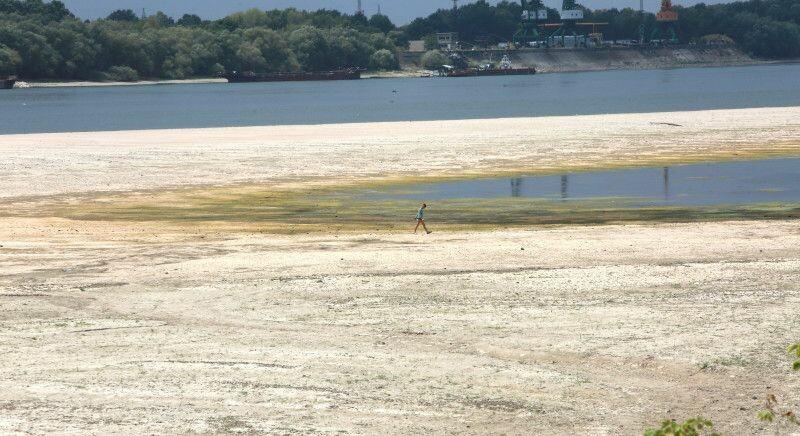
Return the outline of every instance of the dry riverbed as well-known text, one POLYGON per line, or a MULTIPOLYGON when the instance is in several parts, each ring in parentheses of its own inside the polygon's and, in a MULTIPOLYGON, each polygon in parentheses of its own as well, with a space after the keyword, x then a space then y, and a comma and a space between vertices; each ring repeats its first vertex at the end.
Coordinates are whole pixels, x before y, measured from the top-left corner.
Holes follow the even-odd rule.
MULTIPOLYGON (((442 205, 429 211, 433 235, 411 235, 413 203, 347 203, 347 189, 406 181, 767 156, 800 155, 800 107, 727 111, 526 119, 0 136, 0 370, 0 434, 292 433, 395 434, 636 434, 666 418, 708 417, 725 434, 774 434, 755 417, 772 391, 787 405, 800 409, 800 377, 791 373, 785 346, 798 339, 800 320, 800 227, 793 207, 621 216, 585 208, 556 210, 562 221, 503 221, 500 213, 521 204, 442 205)), ((516 216, 532 215, 538 203, 530 202, 516 216)))
POLYGON ((799 377, 789 373, 785 345, 797 338, 800 260, 800 224, 782 221, 549 228, 515 231, 437 233, 427 236, 393 233, 279 235, 208 233, 194 229, 36 219, 4 219, 0 224, 0 326, 0 432, 138 433, 388 433, 635 434, 663 418, 705 415, 727 434, 768 434, 755 417, 768 391, 798 406, 799 377))

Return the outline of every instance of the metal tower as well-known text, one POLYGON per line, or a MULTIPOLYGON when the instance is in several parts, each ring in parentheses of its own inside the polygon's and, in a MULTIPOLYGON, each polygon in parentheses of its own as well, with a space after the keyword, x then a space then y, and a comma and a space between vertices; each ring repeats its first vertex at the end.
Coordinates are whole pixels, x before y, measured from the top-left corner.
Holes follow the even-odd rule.
POLYGON ((453 11, 456 12, 458 8, 458 0, 453 0, 453 11))
POLYGON ((363 15, 364 13, 364 11, 362 5, 362 0, 358 0, 357 3, 357 9, 356 14, 359 15, 363 15))
POLYGON ((517 31, 513 37, 513 42, 518 45, 538 41, 543 38, 539 30, 539 23, 546 21, 548 17, 546 7, 542 4, 541 0, 520 0, 522 8, 521 21, 521 29, 517 31))
POLYGON ((574 0, 563 0, 562 9, 560 12, 561 24, 556 26, 556 30, 551 34, 548 40, 552 42, 560 39, 560 44, 564 45, 566 40, 565 36, 577 37, 578 33, 577 28, 577 21, 584 19, 584 11, 577 6, 574 0))

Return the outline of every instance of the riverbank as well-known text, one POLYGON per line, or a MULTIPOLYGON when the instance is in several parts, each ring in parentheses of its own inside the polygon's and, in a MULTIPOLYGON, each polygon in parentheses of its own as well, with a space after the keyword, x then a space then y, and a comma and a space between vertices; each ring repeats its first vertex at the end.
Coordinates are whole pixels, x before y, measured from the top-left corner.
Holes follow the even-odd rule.
MULTIPOLYGON (((703 67, 724 67, 794 63, 798 60, 765 60, 752 58, 736 47, 712 47, 683 46, 679 47, 584 49, 527 49, 510 51, 500 50, 483 50, 462 52, 474 64, 498 63, 501 57, 508 54, 514 65, 522 67, 535 67, 539 73, 582 72, 620 70, 665 69, 703 67)), ((178 80, 147 80, 132 82, 54 81, 19 81, 15 87, 23 88, 100 87, 117 86, 192 84, 226 83, 226 79, 216 78, 195 78, 178 80)), ((428 77, 432 72, 420 67, 420 60, 423 53, 402 52, 400 56, 401 69, 394 71, 370 71, 362 74, 363 79, 409 78, 428 77)))
POLYGON ((424 180, 518 174, 535 175, 583 170, 800 154, 800 107, 550 117, 282 126, 0 135, 0 168, 5 176, 0 181, 0 198, 15 198, 183 188, 256 184, 275 188, 324 186, 383 181, 424 180))
POLYGON ((167 80, 147 80, 128 82, 105 81, 101 82, 97 81, 18 81, 15 88, 57 88, 80 87, 97 87, 120 86, 164 85, 189 84, 227 83, 226 79, 216 78, 197 78, 195 79, 167 80))
MULTIPOLYGON (((434 203, 426 217, 434 233, 411 235, 417 204, 361 204, 346 192, 335 204, 317 193, 410 182, 715 160, 800 155, 800 107, 729 110, 535 118, 7 135, 0 135, 0 344, 0 433, 163 434, 183 433, 534 434, 638 434, 668 418, 707 417, 722 434, 774 435, 774 428, 757 420, 766 395, 773 393, 789 408, 800 407, 800 381, 792 372, 785 346, 797 340, 800 261, 798 222, 780 215, 748 221, 747 216, 700 217, 690 224, 609 217, 606 225, 587 225, 594 210, 563 211, 576 222, 508 224, 500 216, 479 226, 448 226, 434 203)), ((466 203, 462 212, 484 220, 505 209, 466 203)))
POLYGON ((707 417, 725 434, 774 434, 756 416, 767 393, 775 393, 787 407, 797 404, 798 378, 792 375, 785 345, 797 339, 800 259, 797 223, 789 221, 549 228, 524 231, 439 232, 422 237, 406 231, 284 236, 207 231, 200 227, 177 229, 152 224, 0 218, 0 339, 7 348, 0 358, 0 433, 43 433, 66 429, 80 433, 197 433, 350 432, 374 434, 637 434, 667 418, 707 417))
MULTIPOLYGON (((460 52, 471 62, 480 66, 489 63, 498 64, 501 58, 507 55, 516 67, 535 67, 539 73, 579 72, 618 70, 663 69, 699 67, 718 67, 774 64, 782 62, 762 60, 753 58, 734 46, 677 46, 675 47, 643 47, 584 49, 526 49, 509 51, 505 50, 478 50, 460 52)), ((419 75, 421 57, 424 53, 405 52, 400 55, 402 67, 415 75, 419 75)))

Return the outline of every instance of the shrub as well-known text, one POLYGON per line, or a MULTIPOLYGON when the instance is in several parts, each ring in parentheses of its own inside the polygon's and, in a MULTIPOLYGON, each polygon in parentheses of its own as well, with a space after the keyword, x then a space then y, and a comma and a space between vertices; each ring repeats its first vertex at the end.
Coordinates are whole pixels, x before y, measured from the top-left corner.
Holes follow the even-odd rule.
POLYGON ((397 61, 394 55, 390 50, 385 49, 381 49, 374 52, 370 58, 370 68, 377 70, 392 70, 397 68, 397 61))
POLYGON ((138 72, 134 69, 128 66, 111 66, 105 74, 107 80, 113 81, 130 82, 139 80, 138 72))
POLYGON ((16 73, 21 64, 21 58, 18 52, 4 45, 0 44, 0 75, 11 75, 16 73))
POLYGON ((421 61, 422 66, 429 69, 439 69, 443 65, 447 64, 449 60, 441 51, 437 50, 430 50, 423 55, 421 61))
POLYGON ((719 436, 718 433, 708 433, 707 429, 713 428, 713 423, 701 417, 690 419, 680 424, 673 420, 663 421, 661 427, 657 429, 649 429, 645 431, 644 436, 698 436, 702 435, 719 436))

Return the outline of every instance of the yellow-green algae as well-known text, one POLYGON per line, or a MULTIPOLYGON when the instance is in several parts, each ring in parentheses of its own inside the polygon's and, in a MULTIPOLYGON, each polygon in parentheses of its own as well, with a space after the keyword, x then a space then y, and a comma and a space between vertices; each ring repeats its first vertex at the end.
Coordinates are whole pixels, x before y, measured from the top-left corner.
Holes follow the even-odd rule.
MULTIPOLYGON (((506 177, 570 173, 601 169, 595 165, 585 164, 528 170, 485 171, 374 178, 364 181, 314 180, 287 186, 238 185, 210 188, 188 188, 165 191, 98 195, 76 199, 55 199, 45 208, 37 207, 33 214, 83 220, 141 222, 159 222, 167 224, 222 228, 226 230, 263 231, 280 233, 379 230, 392 231, 413 226, 413 218, 419 203, 413 200, 371 199, 363 194, 373 191, 393 194, 407 192, 416 184, 493 177, 506 177)), ((533 198, 493 198, 489 199, 457 199, 438 201, 430 205, 427 217, 439 230, 462 230, 572 224, 599 224, 625 222, 675 222, 753 219, 785 219, 800 216, 800 204, 758 204, 743 206, 679 206, 629 207, 630 199, 595 199, 565 202, 533 198)), ((671 159, 663 158, 642 162, 602 166, 605 170, 635 167, 660 166, 708 161, 710 156, 671 159)), ((777 149, 774 153, 714 155, 714 161, 768 158, 788 155, 777 149)))
MULTIPOLYGON (((59 207, 55 212, 56 216, 73 219, 106 221, 153 222, 192 225, 217 225, 244 230, 257 229, 281 233, 320 231, 398 230, 413 226, 418 203, 413 200, 372 200, 364 196, 361 189, 350 187, 345 189, 320 189, 285 191, 236 190, 222 189, 200 193, 183 192, 167 193, 139 200, 121 198, 115 201, 92 202, 59 207)), ((800 216, 800 205, 763 204, 746 206, 660 207, 627 207, 628 200, 595 199, 565 202, 532 198, 494 198, 490 199, 458 199, 438 201, 431 204, 427 216, 430 223, 440 230, 465 230, 562 224, 597 224, 644 221, 675 222, 746 219, 785 219, 800 216)))

